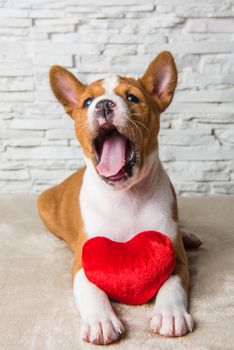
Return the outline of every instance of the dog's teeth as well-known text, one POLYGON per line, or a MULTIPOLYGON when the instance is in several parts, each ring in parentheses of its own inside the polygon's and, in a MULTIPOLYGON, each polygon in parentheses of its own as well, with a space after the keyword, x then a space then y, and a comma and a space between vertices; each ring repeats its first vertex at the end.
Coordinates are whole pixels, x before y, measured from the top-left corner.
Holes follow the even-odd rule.
POLYGON ((128 158, 128 161, 132 161, 134 157, 135 153, 134 154, 134 150, 132 150, 128 158))

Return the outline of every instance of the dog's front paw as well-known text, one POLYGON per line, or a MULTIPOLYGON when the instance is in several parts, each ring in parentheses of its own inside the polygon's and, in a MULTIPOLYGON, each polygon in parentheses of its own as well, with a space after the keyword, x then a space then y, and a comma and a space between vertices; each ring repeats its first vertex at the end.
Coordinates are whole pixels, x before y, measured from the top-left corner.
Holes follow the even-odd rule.
POLYGON ((159 309, 155 309, 153 312, 150 324, 152 330, 156 333, 162 335, 166 337, 174 337, 183 336, 189 332, 192 332, 194 327, 194 322, 192 317, 187 311, 180 308, 176 307, 165 306, 165 307, 159 309))
POLYGON ((93 315, 87 319, 82 320, 81 332, 81 336, 84 341, 92 343, 98 345, 103 345, 111 343, 117 340, 121 336, 122 336, 124 332, 124 328, 122 324, 113 312, 103 317, 98 317, 93 315))

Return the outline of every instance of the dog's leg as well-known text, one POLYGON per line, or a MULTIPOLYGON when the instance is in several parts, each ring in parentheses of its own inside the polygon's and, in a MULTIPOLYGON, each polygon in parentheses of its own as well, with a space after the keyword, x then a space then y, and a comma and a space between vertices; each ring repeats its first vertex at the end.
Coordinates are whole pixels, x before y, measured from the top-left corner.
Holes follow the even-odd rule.
POLYGON ((154 332, 167 337, 182 336, 193 330, 194 322, 187 310, 188 304, 188 297, 187 297, 189 281, 189 276, 187 259, 182 241, 181 235, 179 236, 176 251, 176 267, 173 275, 166 280, 157 293, 156 300, 151 319, 151 328, 154 332))
POLYGON ((81 336, 83 340, 96 344, 108 344, 118 339, 124 333, 124 328, 122 324, 118 319, 114 312, 110 302, 106 294, 99 288, 88 280, 82 268, 81 270, 76 273, 74 280, 74 286, 73 288, 76 304, 80 313, 82 321, 81 332, 81 336))

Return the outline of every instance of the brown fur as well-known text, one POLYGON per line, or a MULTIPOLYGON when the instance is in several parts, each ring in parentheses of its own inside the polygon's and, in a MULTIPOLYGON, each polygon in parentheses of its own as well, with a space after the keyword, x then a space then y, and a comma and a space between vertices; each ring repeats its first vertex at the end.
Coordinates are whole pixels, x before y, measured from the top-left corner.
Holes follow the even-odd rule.
POLYGON ((43 192, 38 199, 38 207, 41 218, 50 231, 60 238, 66 241, 71 250, 75 253, 75 255, 72 272, 74 269, 78 270, 82 267, 81 256, 83 244, 87 238, 83 228, 83 223, 79 205, 79 195, 82 184, 82 181, 85 168, 82 168, 60 184, 43 192))
MULTIPOLYGON (((182 235, 180 231, 178 229, 176 242, 175 244, 176 262, 176 266, 173 274, 177 274, 180 278, 184 288, 188 293, 189 283, 189 274, 187 257, 182 239, 182 235)), ((177 202, 176 193, 172 184, 171 183, 171 188, 173 195, 172 218, 178 223, 179 218, 178 215, 178 209, 177 202)))

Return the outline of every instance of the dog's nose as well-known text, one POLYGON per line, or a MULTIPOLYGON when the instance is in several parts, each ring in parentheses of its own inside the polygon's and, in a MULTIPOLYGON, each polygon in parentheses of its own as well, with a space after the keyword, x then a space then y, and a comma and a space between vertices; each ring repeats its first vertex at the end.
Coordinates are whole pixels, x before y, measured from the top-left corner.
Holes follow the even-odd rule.
POLYGON ((98 117, 103 117, 101 118, 107 119, 108 115, 112 113, 116 106, 116 104, 111 100, 105 99, 100 101, 96 104, 95 108, 98 117))

